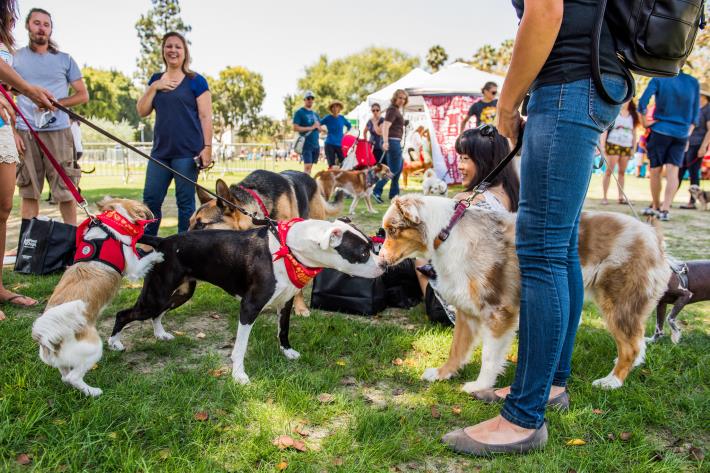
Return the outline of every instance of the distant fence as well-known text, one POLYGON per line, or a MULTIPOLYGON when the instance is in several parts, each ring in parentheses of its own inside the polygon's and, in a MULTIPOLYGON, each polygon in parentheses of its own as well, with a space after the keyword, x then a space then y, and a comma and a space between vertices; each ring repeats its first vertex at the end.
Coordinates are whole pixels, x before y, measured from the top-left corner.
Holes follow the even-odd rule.
MULTIPOLYGON (((273 145, 253 143, 237 143, 225 145, 214 145, 213 150, 213 159, 216 165, 210 170, 210 174, 223 175, 229 173, 250 172, 257 169, 275 170, 277 161, 292 161, 295 169, 298 160, 290 156, 288 143, 278 148, 273 145)), ((147 160, 134 152, 117 144, 109 143, 83 143, 83 154, 80 162, 83 172, 98 176, 117 177, 122 178, 124 183, 139 181, 144 178, 147 164, 147 160)), ((131 145, 149 155, 153 144, 149 142, 130 142, 131 145)))

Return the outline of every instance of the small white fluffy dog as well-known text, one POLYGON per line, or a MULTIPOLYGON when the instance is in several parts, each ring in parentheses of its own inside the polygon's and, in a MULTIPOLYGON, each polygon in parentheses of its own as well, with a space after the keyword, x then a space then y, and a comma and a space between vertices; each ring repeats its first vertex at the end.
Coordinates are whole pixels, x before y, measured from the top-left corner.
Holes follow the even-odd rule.
MULTIPOLYGON (((44 313, 33 323, 32 338, 39 343, 39 357, 45 364, 59 369, 63 381, 90 396, 97 396, 103 393, 101 389, 87 385, 82 378, 102 357, 102 342, 96 329, 96 322, 101 312, 111 301, 120 287, 123 274, 133 281, 144 277, 154 264, 163 260, 163 255, 158 252, 153 252, 140 259, 134 250, 135 240, 131 235, 121 233, 110 225, 90 227, 83 236, 83 242, 93 245, 113 239, 119 242, 125 265, 122 275, 117 268, 96 260, 77 262, 66 270, 50 299, 44 313)), ((149 209, 142 203, 125 199, 114 199, 107 197, 97 204, 101 212, 110 212, 129 229, 140 221, 154 218, 149 209)))
POLYGON ((436 174, 432 168, 429 168, 424 174, 424 180, 422 186, 422 190, 424 195, 428 195, 447 196, 448 191, 448 187, 446 183, 442 180, 437 177, 436 174))

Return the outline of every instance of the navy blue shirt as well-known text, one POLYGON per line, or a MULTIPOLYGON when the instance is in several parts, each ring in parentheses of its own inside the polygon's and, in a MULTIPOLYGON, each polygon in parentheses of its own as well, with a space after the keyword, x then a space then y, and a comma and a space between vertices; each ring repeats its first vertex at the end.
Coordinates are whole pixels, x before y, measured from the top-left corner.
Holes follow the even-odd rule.
MULTIPOLYGON (((201 152, 205 145, 203 133, 197 106, 197 98, 209 89, 206 79, 198 74, 191 78, 187 75, 180 84, 172 91, 157 91, 152 104, 156 112, 153 146, 151 156, 160 159, 185 158, 193 158, 201 152)), ((148 85, 160 79, 163 73, 155 73, 149 80, 148 85)))
MULTIPOLYGON (((375 131, 375 128, 372 122, 372 120, 368 120, 366 127, 370 134, 369 141, 373 146, 374 149, 379 150, 383 149, 383 137, 375 131)), ((381 126, 385 121, 382 116, 378 122, 378 125, 381 126)))
MULTIPOLYGON (((304 127, 309 127, 320 120, 316 111, 306 109, 304 106, 295 112, 293 119, 293 124, 304 127)), ((316 148, 319 147, 319 134, 318 130, 313 130, 309 132, 301 132, 300 135, 306 135, 304 146, 312 148, 316 148)))
POLYGON ((324 142, 331 145, 337 146, 341 146, 344 133, 344 127, 350 130, 352 126, 350 122, 342 115, 334 116, 330 114, 323 117, 320 121, 322 125, 326 126, 328 133, 324 142))
POLYGON ((685 138, 689 136, 690 125, 696 123, 699 115, 699 82, 693 77, 682 72, 678 76, 670 78, 652 78, 639 101, 638 111, 645 114, 651 96, 655 96, 655 110, 652 116, 655 122, 651 126, 652 130, 660 134, 678 138, 685 138))

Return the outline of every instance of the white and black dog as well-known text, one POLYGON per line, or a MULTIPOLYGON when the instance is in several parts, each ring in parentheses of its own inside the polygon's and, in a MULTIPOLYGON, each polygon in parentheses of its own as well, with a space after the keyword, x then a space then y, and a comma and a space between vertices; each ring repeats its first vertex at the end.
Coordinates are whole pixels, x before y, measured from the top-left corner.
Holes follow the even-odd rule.
POLYGON ((241 297, 239 323, 232 356, 233 364, 232 376, 239 383, 246 384, 250 380, 244 370, 244 360, 251 328, 257 316, 265 309, 274 309, 280 315, 278 336, 281 350, 288 359, 296 359, 301 355, 291 347, 288 338, 290 317, 294 296, 299 289, 293 279, 293 266, 288 266, 294 257, 302 266, 296 271, 301 274, 313 268, 332 268, 351 275, 369 278, 376 278, 385 271, 378 263, 371 241, 353 226, 341 221, 299 220, 291 223, 286 231, 279 225, 279 240, 265 226, 244 231, 222 230, 190 231, 165 238, 145 237, 141 240, 164 254, 164 261, 156 265, 146 278, 141 294, 133 307, 118 313, 109 343, 111 349, 120 350, 124 348, 120 340, 121 330, 131 321, 153 319, 155 337, 163 340, 174 338, 164 330, 160 320, 164 313, 185 303, 192 295, 197 280, 206 281, 219 287, 232 295, 241 297), (291 256, 277 257, 289 249, 291 256))

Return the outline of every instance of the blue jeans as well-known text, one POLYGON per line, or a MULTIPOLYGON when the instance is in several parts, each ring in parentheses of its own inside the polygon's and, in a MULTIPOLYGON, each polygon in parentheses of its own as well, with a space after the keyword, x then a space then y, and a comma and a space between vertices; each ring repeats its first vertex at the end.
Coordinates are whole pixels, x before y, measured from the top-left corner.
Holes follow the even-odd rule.
MULTIPOLYGON (((190 218, 195 211, 195 186, 180 177, 174 177, 172 172, 150 161, 147 168, 143 194, 143 200, 158 221, 146 226, 145 233, 149 235, 157 235, 162 214, 161 208, 171 181, 175 178, 176 196, 178 211, 178 233, 184 232, 188 230, 190 218)), ((194 181, 198 175, 198 170, 193 158, 177 158, 162 160, 160 161, 194 181)))
MULTIPOLYGON (((531 93, 522 150, 520 202, 516 228, 516 247, 521 273, 521 296, 518 359, 514 381, 500 414, 511 422, 525 428, 536 429, 542 426, 551 385, 565 386, 570 373, 572 351, 583 303, 584 289, 578 253, 578 228, 580 216, 592 171, 594 150, 601 134, 615 119, 620 107, 609 104, 598 95, 591 79, 586 79, 573 82, 539 87, 531 93)), ((621 100, 626 89, 623 78, 605 74, 604 83, 611 96, 621 100)))
MULTIPOLYGON (((388 140, 389 145, 389 149, 385 154, 383 162, 389 167, 391 172, 393 175, 390 186, 389 194, 389 198, 392 199, 400 193, 399 186, 399 179, 402 171, 403 165, 401 142, 399 138, 388 140)), ((387 179, 381 179, 374 187, 373 194, 381 197, 384 187, 387 182, 387 179)))

